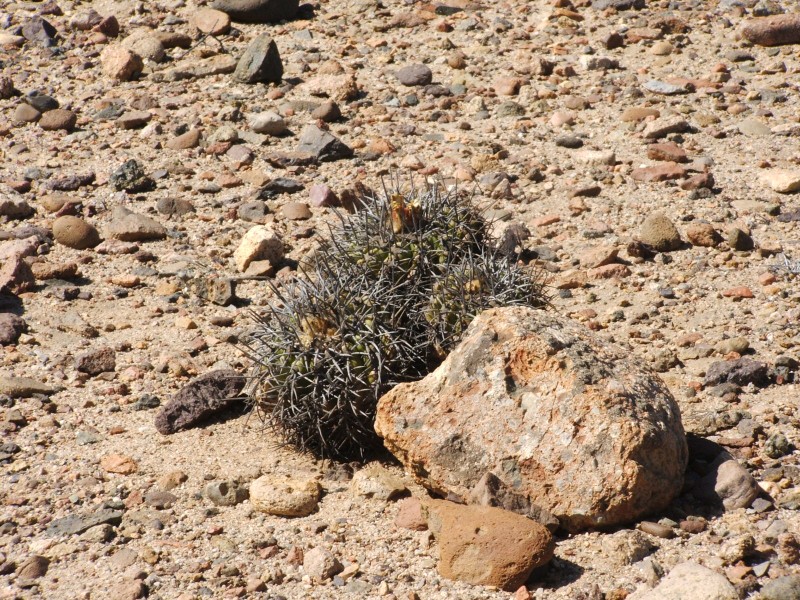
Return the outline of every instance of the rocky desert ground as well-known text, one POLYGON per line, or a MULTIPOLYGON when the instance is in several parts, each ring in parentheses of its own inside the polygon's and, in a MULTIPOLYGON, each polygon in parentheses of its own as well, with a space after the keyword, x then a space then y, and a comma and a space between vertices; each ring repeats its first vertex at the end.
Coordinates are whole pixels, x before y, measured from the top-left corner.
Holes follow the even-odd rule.
POLYGON ((800 599, 800 474, 797 405, 800 184, 800 12, 791 0, 439 0, 319 0, 299 6, 287 0, 151 1, 5 0, 0 11, 0 406, 0 597, 67 599, 335 598, 658 599, 800 599), (549 276, 553 314, 570 319, 638 366, 657 372, 676 401, 690 445, 685 481, 666 508, 611 529, 556 530, 554 558, 511 591, 478 584, 441 575, 442 530, 434 535, 421 507, 430 496, 388 452, 367 465, 321 461, 288 447, 238 402, 199 425, 165 435, 157 418, 177 393, 192 397, 192 379, 223 368, 245 373, 249 364, 238 343, 272 297, 266 280, 281 285, 360 194, 395 175, 469 189, 498 227, 525 233, 523 261, 549 276))

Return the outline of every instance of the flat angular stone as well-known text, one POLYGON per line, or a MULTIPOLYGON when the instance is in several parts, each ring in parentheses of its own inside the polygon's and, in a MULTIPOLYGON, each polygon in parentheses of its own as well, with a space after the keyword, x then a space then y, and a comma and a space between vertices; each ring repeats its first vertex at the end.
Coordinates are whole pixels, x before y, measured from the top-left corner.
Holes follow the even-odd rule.
POLYGON ((713 386, 725 383, 733 383, 744 387, 750 383, 760 386, 769 385, 768 364, 745 357, 731 361, 720 361, 713 363, 707 370, 703 385, 713 386))
POLYGON ((133 242, 140 241, 160 240, 165 238, 167 234, 166 229, 154 219, 118 206, 112 212, 112 219, 106 229, 106 235, 111 238, 123 241, 133 242))
POLYGON ((142 127, 150 121, 152 117, 151 113, 147 111, 129 111, 122 114, 116 121, 117 126, 123 129, 133 129, 142 127))
POLYGON ((648 158, 654 160, 671 162, 676 163, 683 163, 688 162, 688 157, 685 150, 673 142, 654 143, 647 147, 647 152, 648 158))
POLYGON ((203 78, 215 75, 233 73, 235 70, 238 62, 235 57, 229 54, 216 55, 204 60, 189 60, 183 61, 173 67, 153 73, 149 78, 156 82, 166 81, 171 82, 203 78))
POLYGON ((645 89, 651 92, 664 95, 676 95, 688 93, 689 90, 684 86, 677 85, 661 81, 651 80, 646 82, 643 86, 645 89))
POLYGON ((666 162, 653 166, 634 169, 631 172, 631 178, 637 181, 650 182, 660 182, 679 179, 683 178, 686 174, 686 169, 675 162, 666 162))
POLYGON ((354 151, 339 139, 327 131, 321 129, 315 125, 308 125, 302 131, 300 137, 297 152, 310 154, 318 160, 322 162, 331 161, 352 157, 354 151))
POLYGON ((92 514, 83 516, 74 515, 54 520, 48 526, 46 531, 49 536, 66 536, 80 534, 95 526, 103 524, 120 525, 124 512, 119 510, 104 509, 92 514))
POLYGON ((688 131, 690 127, 689 123, 684 119, 680 117, 663 117, 655 120, 647 124, 644 130, 643 134, 646 139, 659 139, 673 133, 682 133, 688 131))

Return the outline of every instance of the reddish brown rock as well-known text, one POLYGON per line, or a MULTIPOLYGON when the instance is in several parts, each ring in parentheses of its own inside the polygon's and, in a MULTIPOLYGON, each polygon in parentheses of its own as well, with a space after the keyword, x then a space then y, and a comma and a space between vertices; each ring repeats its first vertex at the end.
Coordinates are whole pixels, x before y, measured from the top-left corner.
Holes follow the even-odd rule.
POLYGON ((71 131, 75 126, 77 122, 77 115, 72 111, 64 109, 57 109, 45 112, 39 121, 39 125, 42 129, 51 131, 60 130, 71 131))
POLYGON ((800 43, 800 13, 788 13, 750 19, 744 23, 741 32, 743 37, 754 44, 762 46, 774 46, 800 43))
POLYGON ((713 247, 723 240, 710 223, 698 222, 687 225, 686 232, 686 236, 691 243, 696 246, 707 247, 713 247))
POLYGON ((115 38, 119 35, 120 29, 119 23, 114 15, 109 15, 101 20, 98 24, 93 27, 92 30, 103 34, 108 37, 115 38))
POLYGON ((423 531, 428 528, 426 520, 422 512, 422 505, 419 499, 415 497, 402 498, 397 503, 398 510, 393 523, 398 527, 418 531, 423 531))
POLYGON ((577 289, 585 287, 588 283, 588 277, 585 271, 579 270, 564 272, 554 283, 554 287, 557 289, 577 289))
POLYGON ((493 87, 497 94, 503 96, 514 96, 518 94, 523 82, 522 78, 502 76, 495 80, 493 87))
POLYGON ((90 224, 78 217, 72 216, 61 216, 54 221, 52 228, 54 237, 57 242, 71 248, 81 250, 97 246, 101 241, 100 236, 96 229, 90 224))
POLYGON ((647 149, 647 157, 653 160, 679 163, 683 163, 688 162, 688 157, 685 150, 673 142, 664 142, 650 145, 647 149))
POLYGON ((135 460, 129 456, 117 454, 112 454, 103 457, 100 461, 100 467, 105 471, 111 473, 127 475, 135 473, 138 469, 138 466, 135 460))
POLYGON ((641 121, 649 117, 657 118, 661 115, 658 109, 646 107, 632 107, 624 110, 620 118, 621 122, 636 122, 641 121))
POLYGON ((582 253, 579 258, 581 265, 587 268, 595 268, 611 264, 616 261, 618 253, 618 248, 613 245, 602 245, 588 249, 582 253))
POLYGON ((212 35, 222 35, 229 32, 231 25, 231 19, 229 15, 224 12, 210 8, 201 8, 194 13, 190 21, 200 32, 212 35))
POLYGON ((104 50, 101 55, 101 59, 103 71, 108 77, 121 81, 128 81, 143 70, 143 62, 141 57, 137 54, 121 46, 111 45, 104 50))
POLYGON ((30 267, 19 255, 14 255, 5 260, 0 267, 0 291, 5 290, 15 294, 23 293, 32 289, 35 284, 35 279, 30 267))
POLYGON ((551 534, 545 527, 523 516, 493 507, 465 506, 441 500, 431 500, 424 505, 429 527, 438 540, 440 551, 439 573, 444 577, 479 585, 493 586, 512 592, 526 581, 534 569, 548 563, 553 556, 555 544, 551 534))
POLYGON ((704 188, 712 189, 714 187, 715 181, 712 173, 708 172, 701 173, 688 178, 680 184, 681 189, 688 190, 692 190, 704 188))
POLYGON ((116 367, 116 354, 113 348, 105 346, 80 354, 76 359, 76 369, 81 372, 94 376, 98 375, 104 372, 113 372, 116 367))
POLYGON ((572 320, 529 308, 489 309, 474 320, 461 343, 437 370, 419 382, 398 385, 379 401, 376 429, 386 445, 422 484, 440 494, 467 498, 486 473, 491 473, 530 503, 554 514, 569 531, 626 523, 665 507, 680 490, 687 458, 686 441, 677 405, 664 383, 625 350, 609 344, 572 320))
POLYGON ((750 298, 754 297, 753 293, 749 287, 745 286, 737 286, 724 290, 722 293, 723 296, 735 299, 750 298))
POLYGON ((686 173, 686 169, 675 162, 667 162, 653 166, 634 169, 630 172, 633 180, 647 182, 660 182, 670 180, 680 179, 684 177, 686 173))
POLYGON ((201 135, 199 130, 195 129, 190 129, 190 130, 167 141, 166 147, 172 150, 182 150, 196 147, 199 143, 201 135))
POLYGON ((78 274, 78 264, 74 262, 55 263, 49 262, 35 262, 30 265, 36 281, 45 281, 49 279, 60 279, 65 280, 74 279, 78 274))
POLYGON ((49 567, 50 561, 48 558, 36 555, 29 558, 21 564, 17 571, 18 578, 28 580, 42 578, 47 572, 49 567))
POLYGON ((309 199, 311 206, 318 207, 330 207, 339 205, 339 200, 337 196, 327 185, 321 184, 314 184, 309 191, 309 199))

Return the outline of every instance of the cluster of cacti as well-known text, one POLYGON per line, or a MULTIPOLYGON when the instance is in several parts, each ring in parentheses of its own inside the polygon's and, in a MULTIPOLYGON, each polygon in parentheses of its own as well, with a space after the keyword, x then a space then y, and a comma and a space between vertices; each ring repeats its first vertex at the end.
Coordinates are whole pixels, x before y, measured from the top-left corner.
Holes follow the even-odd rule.
POLYGON ((356 213, 342 216, 295 282, 279 292, 267 315, 261 316, 247 346, 253 363, 250 397, 288 442, 322 456, 341 459, 361 458, 380 442, 372 427, 378 398, 399 382, 419 379, 440 363, 457 342, 475 315, 489 307, 511 305, 543 306, 545 297, 542 281, 517 264, 516 257, 501 255, 489 233, 489 224, 467 197, 434 185, 422 191, 394 192, 363 199, 356 213))

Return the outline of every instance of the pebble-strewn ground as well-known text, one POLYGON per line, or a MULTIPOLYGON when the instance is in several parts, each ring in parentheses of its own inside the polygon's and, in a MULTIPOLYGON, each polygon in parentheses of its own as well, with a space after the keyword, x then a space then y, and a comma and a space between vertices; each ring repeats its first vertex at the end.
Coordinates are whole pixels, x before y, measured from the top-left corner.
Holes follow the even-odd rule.
MULTIPOLYGON (((389 171, 471 187, 493 215, 528 227, 527 256, 551 274, 553 309, 586 323, 659 371, 681 405, 686 429, 723 444, 770 493, 751 507, 715 516, 686 496, 661 516, 663 538, 632 530, 559 537, 555 561, 528 583, 532 598, 619 599, 641 586, 652 586, 678 563, 692 561, 723 573, 744 598, 781 576, 797 574, 800 494, 796 369, 800 289, 786 262, 800 258, 800 199, 788 192, 800 187, 800 45, 753 46, 737 35, 746 19, 798 9, 791 0, 645 1, 641 10, 615 11, 616 0, 443 2, 453 10, 407 0, 316 1, 293 21, 277 25, 235 24, 228 33, 204 37, 192 24, 199 6, 183 0, 156 2, 51 0, 47 2, 4 2, 0 18, 0 190, 2 282, 18 286, 19 304, 5 298, 0 309, 19 315, 28 329, 7 315, 0 322, 0 404, 0 598, 316 598, 508 598, 510 594, 441 579, 436 572, 436 545, 429 533, 395 527, 396 502, 360 497, 342 466, 319 463, 279 446, 253 414, 230 415, 207 426, 163 437, 153 426, 157 409, 194 376, 222 366, 242 370, 248 364, 234 344, 269 295, 261 276, 282 278, 311 249, 333 219, 328 188, 346 202, 360 186, 376 187, 389 171), (316 513, 295 520, 263 515, 248 502, 217 506, 205 487, 282 473, 318 477, 325 492, 316 513), (273 37, 284 67, 282 84, 241 83, 229 71, 259 32, 273 37), (287 258, 277 264, 259 261, 242 274, 233 255, 252 223, 266 224, 281 238, 287 258), (703 385, 711 364, 741 355, 764 364, 769 372, 744 362, 737 384, 703 385), (354 157, 313 164, 306 152, 326 129, 354 151, 354 157), (346 570, 336 578, 313 579, 302 556, 318 546, 331 550, 346 570), (237 277, 237 304, 221 307, 204 281, 237 277), (130 58, 120 45, 145 56, 140 78, 125 77, 130 58), (701 525, 677 527, 687 516, 708 517, 701 525), (13 376, 35 379, 12 391, 13 376)), ((764 597, 800 598, 799 583, 792 589, 764 597)))

